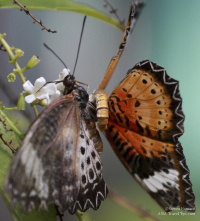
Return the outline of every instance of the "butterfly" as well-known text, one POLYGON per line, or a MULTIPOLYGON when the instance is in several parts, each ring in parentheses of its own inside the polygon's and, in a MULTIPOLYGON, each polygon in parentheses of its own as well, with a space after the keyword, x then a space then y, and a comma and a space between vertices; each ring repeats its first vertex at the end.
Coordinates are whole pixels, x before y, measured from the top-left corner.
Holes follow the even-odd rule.
POLYGON ((5 186, 5 192, 11 194, 12 208, 17 202, 21 202, 25 212, 42 208, 47 209, 49 203, 54 203, 59 207, 61 211, 69 210, 73 215, 77 210, 85 211, 90 207, 94 209, 98 209, 102 201, 106 198, 108 191, 102 176, 102 164, 99 155, 102 150, 102 143, 98 132, 95 125, 95 109, 92 104, 88 101, 89 97, 85 89, 76 82, 73 75, 67 75, 64 80, 64 84, 68 89, 67 94, 57 99, 45 108, 30 127, 21 146, 17 152, 11 164, 10 169, 5 186))
MULTIPOLYGON (((171 208, 178 207, 181 209, 189 211, 195 211, 195 206, 194 202, 195 198, 192 188, 192 184, 189 177, 189 171, 183 151, 183 149, 178 139, 184 133, 184 115, 182 109, 182 101, 179 90, 178 81, 168 76, 164 68, 148 60, 141 61, 128 71, 126 78, 117 86, 108 98, 103 91, 112 75, 122 53, 126 45, 132 27, 135 23, 137 16, 133 16, 133 12, 130 12, 129 19, 127 23, 125 32, 120 45, 119 50, 116 56, 112 58, 101 84, 93 94, 93 102, 96 103, 99 131, 104 131, 107 138, 113 149, 118 157, 129 172, 137 181, 167 213, 171 208)), ((142 7, 142 3, 138 3, 137 7, 142 7)))
POLYGON ((131 174, 150 194, 163 208, 167 205, 182 206, 186 208, 194 208, 194 196, 189 178, 189 173, 178 137, 183 133, 183 124, 184 117, 181 107, 181 99, 179 93, 177 81, 169 78, 164 69, 149 61, 141 62, 128 72, 127 77, 121 82, 107 99, 104 90, 117 64, 126 44, 128 38, 144 2, 136 2, 131 7, 130 14, 118 53, 111 61, 103 80, 90 99, 86 90, 77 83, 73 75, 69 75, 65 78, 63 83, 66 89, 63 97, 58 98, 45 108, 30 127, 22 144, 12 162, 5 184, 5 192, 11 195, 11 200, 13 207, 20 201, 25 212, 41 208, 47 209, 48 204, 55 203, 63 211, 68 210, 73 214, 78 210, 85 212, 88 208, 98 209, 101 203, 107 196, 108 192, 107 187, 102 177, 102 165, 99 155, 102 151, 103 145, 97 129, 104 131, 115 152, 131 174), (161 104, 157 107, 153 102, 154 96, 156 101, 161 104), (159 113, 161 116, 158 121, 156 117, 159 113), (158 92, 161 98, 157 100, 158 92), (163 106, 165 99, 167 105, 163 106))

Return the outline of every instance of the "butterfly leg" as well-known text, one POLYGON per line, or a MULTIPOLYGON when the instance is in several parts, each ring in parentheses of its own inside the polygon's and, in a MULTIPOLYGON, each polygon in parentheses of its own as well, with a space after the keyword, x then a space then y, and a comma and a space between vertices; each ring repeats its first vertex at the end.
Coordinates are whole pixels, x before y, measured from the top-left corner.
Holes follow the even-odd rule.
POLYGON ((118 63, 120 57, 126 45, 127 41, 136 22, 138 17, 139 17, 140 12, 144 5, 144 2, 135 2, 135 3, 131 5, 129 17, 127 22, 123 37, 119 47, 117 55, 112 58, 108 67, 105 74, 103 79, 99 86, 95 92, 96 94, 98 90, 100 90, 105 89, 118 63))

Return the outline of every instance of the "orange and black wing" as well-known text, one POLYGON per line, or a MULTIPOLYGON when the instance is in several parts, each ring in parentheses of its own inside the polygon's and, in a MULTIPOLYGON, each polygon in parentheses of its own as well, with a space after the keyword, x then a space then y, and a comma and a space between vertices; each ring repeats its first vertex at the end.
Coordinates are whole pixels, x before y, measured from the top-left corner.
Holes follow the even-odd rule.
POLYGON ((180 95, 177 81, 169 77, 163 68, 152 62, 146 60, 135 65, 135 67, 128 72, 127 76, 114 90, 109 98, 109 120, 106 135, 114 150, 124 165, 137 181, 143 186, 162 208, 168 211, 170 207, 180 207, 191 212, 195 210, 194 199, 191 182, 189 178, 189 170, 187 166, 182 147, 178 139, 183 134, 184 130, 183 124, 184 120, 184 115, 182 111, 182 100, 180 95))

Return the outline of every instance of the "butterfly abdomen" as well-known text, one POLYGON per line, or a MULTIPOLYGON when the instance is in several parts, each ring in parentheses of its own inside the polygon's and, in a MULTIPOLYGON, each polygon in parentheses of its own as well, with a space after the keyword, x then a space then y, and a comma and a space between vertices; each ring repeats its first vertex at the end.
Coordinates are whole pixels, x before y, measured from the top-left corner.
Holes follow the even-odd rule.
POLYGON ((106 130, 107 128, 108 120, 109 116, 108 105, 108 99, 105 91, 103 90, 97 90, 93 96, 92 94, 93 103, 95 103, 97 112, 97 126, 98 130, 102 132, 106 130))

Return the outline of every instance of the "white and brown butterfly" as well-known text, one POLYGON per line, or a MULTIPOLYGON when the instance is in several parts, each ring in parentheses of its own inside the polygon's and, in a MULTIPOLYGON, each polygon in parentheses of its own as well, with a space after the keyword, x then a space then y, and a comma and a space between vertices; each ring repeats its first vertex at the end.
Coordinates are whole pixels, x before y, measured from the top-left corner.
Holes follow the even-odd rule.
POLYGON ((21 146, 17 152, 11 164, 10 169, 5 186, 5 192, 11 194, 11 200, 13 208, 17 202, 21 202, 25 212, 35 209, 43 208, 47 209, 49 203, 54 203, 59 207, 61 211, 69 210, 72 214, 78 210, 85 211, 89 208, 98 209, 102 201, 106 198, 108 191, 105 183, 102 177, 102 164, 99 155, 102 150, 102 142, 95 125, 96 117, 95 109, 92 104, 88 101, 89 96, 84 88, 77 84, 73 75, 67 75, 64 80, 64 84, 67 89, 67 94, 57 99, 45 108, 30 127, 21 146))

